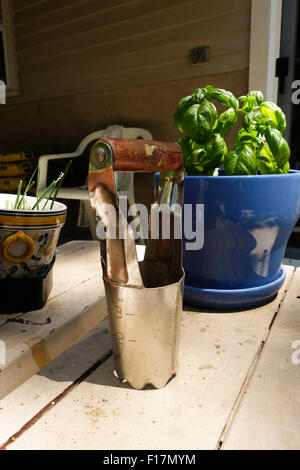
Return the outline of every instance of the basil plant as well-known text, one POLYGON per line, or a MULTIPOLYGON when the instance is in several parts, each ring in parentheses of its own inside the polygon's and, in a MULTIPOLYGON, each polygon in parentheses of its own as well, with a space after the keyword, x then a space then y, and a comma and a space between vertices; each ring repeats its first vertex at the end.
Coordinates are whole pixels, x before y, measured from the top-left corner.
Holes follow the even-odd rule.
POLYGON ((178 104, 174 118, 178 129, 185 135, 178 142, 182 149, 185 163, 185 171, 187 175, 213 175, 217 167, 224 166, 226 175, 282 174, 289 172, 290 147, 283 136, 286 126, 285 115, 277 105, 269 101, 265 101, 261 92, 253 91, 248 94, 237 99, 231 92, 211 86, 194 90, 192 95, 183 98, 178 104), (239 116, 241 116, 241 126, 235 136, 233 149, 228 151, 225 139, 236 123, 239 116), (217 102, 226 107, 226 110, 219 114, 213 101, 217 102))

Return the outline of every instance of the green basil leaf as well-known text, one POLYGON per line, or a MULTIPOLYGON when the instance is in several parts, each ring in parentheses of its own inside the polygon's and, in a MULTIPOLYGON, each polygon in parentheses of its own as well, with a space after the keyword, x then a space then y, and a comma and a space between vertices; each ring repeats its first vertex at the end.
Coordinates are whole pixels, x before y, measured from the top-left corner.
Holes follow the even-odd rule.
POLYGON ((280 131, 269 126, 265 129, 265 137, 268 144, 271 152, 276 160, 278 168, 283 169, 289 160, 290 156, 290 150, 289 146, 287 142, 283 137, 280 131))
POLYGON ((248 93, 246 103, 247 105, 252 107, 253 109, 254 107, 257 103, 255 96, 252 96, 249 94, 248 93))
POLYGON ((209 157, 211 161, 210 165, 210 169, 214 169, 220 166, 223 162, 228 152, 226 143, 222 136, 220 134, 216 134, 214 137, 214 141, 212 147, 212 148, 209 154, 209 157))
POLYGON ((276 160, 267 144, 260 150, 260 151, 257 155, 257 166, 261 174, 274 174, 278 173, 278 166, 276 160))
POLYGON ((183 154, 190 155, 193 151, 199 147, 193 139, 187 136, 185 136, 178 140, 178 144, 179 144, 182 150, 183 154))
POLYGON ((243 126, 248 132, 253 131, 257 129, 257 123, 261 118, 261 113, 258 107, 256 105, 255 107, 255 102, 251 103, 247 97, 247 100, 241 111, 243 126))
POLYGON ((258 136, 256 131, 249 129, 251 130, 247 130, 243 128, 242 127, 237 133, 235 137, 235 146, 249 144, 255 146, 255 147, 260 148, 262 145, 261 139, 258 136))
POLYGON ((261 174, 285 174, 289 172, 290 166, 289 162, 286 162, 284 166, 281 168, 279 168, 275 158, 274 157, 270 150, 268 146, 264 146, 264 147, 261 151, 257 156, 257 164, 259 171, 260 169, 261 174))
POLYGON ((197 147, 196 143, 190 137, 186 136, 180 139, 179 139, 178 143, 180 146, 182 151, 185 171, 189 174, 194 165, 194 160, 193 153, 194 151, 197 147))
POLYGON ((193 95, 195 98, 195 104, 197 103, 199 104, 206 98, 207 94, 207 90, 204 88, 197 88, 197 89, 193 91, 193 95))
POLYGON ((286 127, 286 119, 284 114, 282 111, 276 104, 269 101, 266 101, 261 104, 259 108, 261 113, 263 117, 267 119, 269 124, 270 125, 276 129, 277 129, 282 133, 285 131, 286 127))
POLYGON ((192 96, 187 96, 182 99, 179 103, 175 112, 174 119, 176 125, 181 132, 183 131, 182 128, 181 123, 183 115, 187 108, 193 104, 193 96, 191 95, 192 96))
POLYGON ((200 174, 195 165, 198 160, 199 156, 197 151, 199 150, 199 154, 204 152, 205 150, 198 145, 194 140, 187 136, 179 139, 178 143, 182 150, 183 155, 184 163, 185 174, 192 175, 196 175, 200 174))
POLYGON ((248 97, 254 97, 255 100, 258 105, 259 105, 264 101, 264 97, 261 91, 250 91, 248 95, 248 97))
POLYGON ((284 166, 283 168, 279 169, 279 173, 281 174, 285 174, 289 173, 290 167, 290 165, 288 161, 284 166))
POLYGON ((197 150, 193 153, 196 154, 197 152, 198 160, 195 165, 198 170, 206 173, 207 175, 211 170, 213 171, 220 166, 224 159, 224 157, 227 153, 227 147, 225 141, 219 134, 215 134, 214 139, 213 146, 209 145, 205 147, 204 151, 197 150))
POLYGON ((222 113, 219 117, 216 123, 216 125, 214 131, 215 132, 219 134, 223 137, 227 137, 226 136, 232 129, 237 121, 238 115, 234 110, 233 108, 229 108, 229 109, 222 113))
POLYGON ((233 150, 225 157, 225 175, 252 175, 257 174, 256 157, 256 152, 254 147, 248 144, 244 145, 239 145, 233 150))
POLYGON ((212 133, 217 117, 217 112, 215 106, 208 100, 204 99, 201 104, 196 104, 189 107, 184 113, 182 117, 181 124, 183 131, 189 136, 193 139, 199 144, 207 144, 211 137, 212 133))
POLYGON ((207 86, 206 89, 208 92, 210 98, 216 100, 223 105, 228 107, 232 107, 236 113, 238 113, 239 107, 239 103, 238 101, 232 93, 226 90, 213 87, 214 86, 207 86))
POLYGON ((238 102, 241 104, 245 102, 247 100, 247 96, 246 95, 242 95, 242 96, 238 98, 238 102))
POLYGON ((200 104, 204 99, 208 92, 204 89, 196 89, 193 93, 193 94, 185 97, 180 101, 175 112, 174 116, 174 120, 176 125, 181 132, 183 132, 182 126, 181 124, 185 111, 190 107, 195 104, 200 104))

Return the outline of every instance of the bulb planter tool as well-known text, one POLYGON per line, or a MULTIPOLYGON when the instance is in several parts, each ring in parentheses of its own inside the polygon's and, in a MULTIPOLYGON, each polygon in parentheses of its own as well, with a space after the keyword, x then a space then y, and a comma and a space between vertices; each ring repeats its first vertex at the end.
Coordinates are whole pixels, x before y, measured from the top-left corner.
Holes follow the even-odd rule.
POLYGON ((97 233, 100 238, 102 267, 112 339, 115 369, 119 379, 123 382, 127 381, 133 388, 142 389, 147 383, 157 388, 163 388, 177 371, 180 325, 182 313, 182 296, 184 275, 182 267, 182 247, 181 236, 176 236, 176 228, 181 227, 181 213, 183 201, 183 187, 184 175, 181 148, 176 144, 142 140, 124 139, 100 139, 91 150, 89 177, 89 192, 92 209, 98 221, 97 233), (145 185, 149 179, 145 173, 160 173, 158 187, 152 204, 142 231, 134 230, 133 226, 142 225, 142 214, 139 206, 135 206, 133 191, 133 175, 137 172, 142 173, 139 178, 145 178, 145 185), (145 251, 144 261, 138 261, 137 248, 144 246, 145 251), (125 212, 122 203, 122 197, 126 196, 129 203, 129 210, 125 212))

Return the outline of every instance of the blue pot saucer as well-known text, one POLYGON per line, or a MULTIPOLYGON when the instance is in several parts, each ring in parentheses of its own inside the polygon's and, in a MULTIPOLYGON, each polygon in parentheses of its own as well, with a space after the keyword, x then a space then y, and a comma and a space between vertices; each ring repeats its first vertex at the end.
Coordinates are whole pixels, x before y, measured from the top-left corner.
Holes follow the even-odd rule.
POLYGON ((184 290, 184 303, 193 307, 217 310, 236 310, 247 309, 259 306, 274 298, 284 282, 286 276, 286 272, 282 266, 278 273, 278 277, 273 281, 265 285, 252 288, 227 290, 215 289, 203 289, 185 285, 184 290))

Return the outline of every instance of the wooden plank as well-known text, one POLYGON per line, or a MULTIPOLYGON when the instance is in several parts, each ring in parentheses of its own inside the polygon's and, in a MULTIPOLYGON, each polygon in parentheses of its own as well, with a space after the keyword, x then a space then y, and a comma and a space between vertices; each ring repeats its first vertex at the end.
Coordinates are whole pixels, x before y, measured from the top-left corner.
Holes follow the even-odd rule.
MULTIPOLYGON (((88 244, 77 243, 77 249, 71 250, 66 255, 58 257, 57 262, 55 262, 53 275, 54 281, 54 285, 49 298, 52 299, 71 289, 75 288, 85 282, 101 275, 100 250, 100 245, 98 241, 88 244)), ((74 242, 74 248, 76 246, 74 242)))
MULTIPOLYGON (((21 313, 16 313, 14 314, 1 314, 0 317, 0 326, 6 323, 8 319, 17 318, 23 314, 21 313)), ((0 340, 2 339, 0 334, 0 340)))
MULTIPOLYGON (((23 15, 27 15, 29 10, 32 14, 33 14, 41 9, 50 8, 54 3, 56 6, 56 0, 12 0, 13 6, 13 11, 14 9, 16 15, 21 16, 23 13, 23 15)), ((60 4, 64 5, 74 3, 74 0, 60 0, 60 4)))
POLYGON ((288 258, 284 258, 283 262, 285 263, 283 264, 290 265, 296 267, 300 267, 300 260, 298 259, 288 258))
POLYGON ((56 257, 57 255, 57 260, 63 256, 75 251, 80 251, 78 250, 94 247, 99 247, 99 242, 97 241, 87 241, 83 240, 81 241, 75 240, 64 244, 57 247, 57 252, 56 257))
POLYGON ((34 442, 34 449, 167 449, 213 449, 217 446, 220 433, 235 402, 250 367, 272 323, 274 316, 280 305, 289 279, 294 271, 289 267, 287 280, 277 299, 268 305, 255 309, 242 312, 217 314, 186 310, 183 317, 179 374, 164 389, 158 390, 147 389, 143 391, 132 390, 127 384, 122 384, 113 376, 113 360, 109 359, 53 407, 19 438, 10 445, 10 449, 31 449, 34 442), (65 422, 72 422, 73 426, 66 431, 65 422))
POLYGON ((50 403, 67 388, 71 386, 82 374, 100 359, 106 356, 111 350, 111 344, 107 320, 104 320, 99 326, 94 329, 86 337, 40 371, 38 374, 34 375, 12 392, 0 401, 0 449, 3 443, 16 433, 38 413, 42 409, 50 403))
MULTIPOLYGON (((151 4, 150 0, 114 0, 116 1, 102 0, 100 4, 98 0, 83 0, 85 1, 73 2, 69 5, 55 8, 55 4, 38 12, 32 12, 31 16, 21 18, 16 22, 18 33, 18 37, 23 38, 34 35, 35 36, 42 32, 60 29, 63 26, 68 27, 73 25, 73 30, 83 30, 82 25, 84 25, 89 29, 94 25, 98 26, 117 21, 126 20, 132 17, 138 17, 151 12, 151 4)), ((152 0, 152 11, 162 8, 162 3, 157 0, 152 0)), ((163 8, 172 4, 172 0, 164 0, 163 8)), ((173 3, 177 3, 181 0, 173 0, 173 3)))
MULTIPOLYGON (((245 11, 229 15, 224 16, 221 22, 218 17, 205 22, 198 18, 188 25, 178 25, 159 31, 159 33, 147 30, 137 36, 133 31, 131 36, 125 38, 121 36, 115 37, 111 40, 108 38, 92 42, 86 47, 80 47, 79 49, 63 50, 58 53, 43 55, 32 53, 25 61, 21 54, 19 61, 19 70, 21 75, 34 74, 45 67, 49 70, 59 69, 63 67, 82 64, 85 68, 87 62, 101 64, 104 59, 111 56, 122 56, 137 51, 145 51, 158 47, 158 48, 172 44, 174 48, 184 37, 184 42, 194 41, 198 44, 209 44, 212 38, 226 35, 230 33, 245 32, 249 35, 249 12, 245 11)), ((249 39, 247 39, 247 47, 249 47, 249 39)))
MULTIPOLYGON (((247 69, 249 60, 249 42, 250 0, 225 2, 220 0, 208 2, 201 0, 190 0, 186 2, 170 2, 165 3, 140 1, 141 8, 149 10, 134 11, 133 5, 127 21, 115 15, 107 19, 98 8, 93 16, 85 18, 83 14, 66 17, 67 24, 61 24, 57 21, 53 22, 53 30, 49 22, 46 31, 38 33, 38 28, 43 28, 44 22, 38 17, 40 26, 36 28, 29 28, 20 39, 17 47, 19 67, 21 96, 10 101, 17 103, 74 95, 89 92, 96 92, 194 77, 200 77, 247 69), (190 49, 200 45, 209 45, 211 49, 211 62, 195 67, 188 66, 188 53, 190 49), (103 18, 104 24, 99 22, 99 18, 103 18)), ((127 12, 124 1, 120 8, 127 12)), ((67 5, 63 3, 64 11, 69 12, 67 5)), ((29 17, 23 24, 28 26, 29 17)), ((112 7, 118 7, 118 3, 113 3, 112 7)), ((83 8, 76 3, 74 7, 83 8)), ((87 3, 93 5, 92 0, 87 3)), ((90 14, 92 10, 84 12, 90 14)))
MULTIPOLYGON (((163 66, 169 63, 184 63, 189 72, 193 68, 188 65, 188 51, 198 45, 198 39, 174 43, 151 49, 145 49, 140 51, 106 57, 99 61, 92 60, 84 63, 70 65, 62 67, 59 70, 55 69, 49 70, 46 63, 33 66, 33 75, 28 73, 22 77, 22 86, 27 90, 40 87, 44 88, 53 83, 58 87, 63 83, 96 77, 99 79, 107 74, 121 76, 119 75, 130 70, 148 69, 148 76, 151 76, 151 67, 163 66)), ((243 31, 221 36, 210 38, 208 42, 211 49, 211 58, 210 62, 205 63, 206 69, 206 73, 210 73, 214 63, 218 61, 220 56, 226 55, 228 63, 230 65, 230 56, 239 51, 247 51, 249 46, 249 35, 248 31, 243 31)))
POLYGON ((262 353, 256 369, 243 395, 242 401, 236 415, 232 426, 225 438, 223 449, 276 450, 300 450, 300 444, 299 438, 300 432, 300 396, 299 392, 300 374, 300 269, 298 268, 272 328, 271 332, 262 353))
POLYGON ((34 16, 28 17, 26 21, 17 22, 17 37, 21 39, 39 35, 39 34, 59 29, 63 26, 67 28, 69 27, 79 31, 83 30, 82 25, 89 27, 89 21, 92 21, 91 27, 98 22, 98 26, 107 24, 115 21, 126 20, 131 17, 141 15, 150 11, 149 5, 149 0, 133 0, 119 1, 112 4, 109 0, 105 0, 99 4, 99 0, 86 0, 82 2, 77 2, 62 9, 60 8, 56 9, 51 7, 34 16))
MULTIPOLYGON (((14 17, 16 26, 26 34, 30 32, 32 28, 44 29, 48 22, 52 20, 52 24, 61 24, 65 18, 69 19, 73 17, 73 8, 75 14, 78 10, 83 16, 86 12, 99 10, 99 1, 93 0, 44 0, 44 1, 36 4, 20 10, 14 8, 15 13, 14 17), (39 19, 41 23, 37 23, 39 19)), ((109 7, 117 7, 123 0, 101 0, 101 9, 105 9, 109 7)))
POLYGON ((106 302, 101 277, 98 276, 71 290, 60 296, 48 301, 44 309, 31 313, 27 313, 22 316, 22 324, 16 321, 8 322, 0 327, 1 340, 5 342, 7 359, 6 364, 1 366, 0 379, 0 398, 6 395, 81 339, 100 323, 106 316, 106 302))
POLYGON ((61 12, 51 12, 45 17, 45 21, 41 24, 38 17, 32 19, 30 29, 27 24, 17 26, 16 35, 22 42, 25 41, 27 46, 34 46, 37 38, 41 39, 45 42, 57 41, 58 39, 67 38, 96 29, 99 31, 103 28, 108 29, 110 25, 119 24, 119 31, 121 30, 120 25, 125 24, 129 21, 136 20, 155 12, 163 10, 173 5, 175 7, 180 0, 165 0, 164 7, 156 0, 151 3, 150 0, 133 0, 124 2, 114 5, 108 3, 104 4, 104 8, 99 8, 99 4, 95 0, 91 0, 87 4, 91 6, 87 10, 84 5, 78 5, 78 7, 71 10, 65 10, 62 15, 61 12), (94 6, 91 2, 95 2, 94 6), (62 34, 64 29, 64 37, 62 34))
POLYGON ((133 10, 131 16, 125 20, 118 19, 118 17, 108 18, 102 22, 99 18, 100 12, 91 18, 85 19, 77 18, 77 23, 71 23, 68 25, 55 25, 56 27, 51 30, 35 34, 34 30, 26 37, 18 36, 18 27, 16 30, 18 53, 30 48, 31 54, 39 51, 45 55, 54 51, 58 53, 62 50, 68 50, 78 47, 84 47, 94 43, 98 43, 104 40, 117 38, 121 35, 124 37, 132 35, 132 31, 136 34, 148 31, 157 31, 178 24, 178 25, 194 21, 196 17, 205 20, 236 12, 247 9, 244 1, 236 0, 231 0, 230 3, 219 0, 213 0, 210 2, 204 2, 201 0, 192 0, 186 4, 181 2, 178 6, 176 1, 175 5, 170 7, 155 11, 150 10, 148 14, 144 14, 136 17, 133 10))
POLYGON ((48 83, 46 97, 45 90, 41 88, 27 89, 22 86, 24 96, 14 100, 14 103, 55 98, 61 96, 69 96, 81 93, 89 93, 123 88, 138 85, 143 85, 170 81, 194 77, 203 77, 207 75, 221 74, 228 72, 246 69, 248 68, 248 51, 242 51, 218 57, 218 60, 213 60, 208 64, 203 63, 197 67, 192 68, 188 67, 185 60, 178 61, 153 67, 135 68, 112 75, 108 73, 107 75, 86 77, 84 80, 73 80, 72 82, 62 83, 58 87, 56 83, 48 83))
MULTIPOLYGON (((20 146, 28 141, 28 125, 38 129, 41 124, 41 116, 47 130, 44 138, 51 142, 54 134, 59 142, 69 142, 69 148, 76 148, 79 141, 91 132, 100 128, 104 128, 110 123, 119 123, 130 126, 141 126, 150 130, 153 136, 157 139, 168 141, 176 141, 180 136, 172 119, 178 100, 200 86, 212 85, 232 90, 239 97, 247 91, 248 73, 247 69, 217 75, 209 75, 199 78, 199 74, 193 78, 142 86, 117 89, 105 92, 76 95, 53 100, 48 100, 42 103, 37 102, 7 105, 2 119, 5 123, 6 137, 20 146), (26 115, 26 127, 21 125, 26 115), (72 115, 72 127, 68 124, 72 115), (82 116, 86 117, 82 121, 82 116)), ((228 145, 232 147, 232 138, 229 138, 228 145)), ((22 96, 23 101, 29 100, 27 96, 22 96)))

